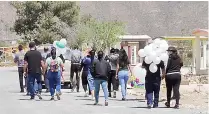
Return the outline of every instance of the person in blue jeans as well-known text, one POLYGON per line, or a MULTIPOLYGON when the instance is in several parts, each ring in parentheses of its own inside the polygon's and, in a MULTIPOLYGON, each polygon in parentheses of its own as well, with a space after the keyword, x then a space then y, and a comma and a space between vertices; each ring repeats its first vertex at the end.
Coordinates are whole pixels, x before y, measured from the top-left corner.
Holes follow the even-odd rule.
POLYGON ((47 67, 48 73, 47 77, 49 81, 49 88, 51 96, 51 100, 54 100, 55 88, 56 90, 56 95, 58 100, 60 100, 61 90, 61 81, 62 71, 64 66, 61 58, 56 56, 56 48, 53 48, 51 51, 51 57, 47 58, 45 66, 47 67))
MULTIPOLYGON (((27 91, 26 95, 30 95, 29 85, 30 83, 29 82, 29 78, 27 77, 25 77, 25 83, 26 91, 27 91)), ((35 94, 38 94, 38 85, 36 79, 34 83, 34 88, 35 94)))
MULTIPOLYGON (((29 82, 28 74, 25 74, 24 78, 25 80, 25 87, 27 92, 26 95, 30 95, 30 91, 29 86, 30 83, 29 82)), ((35 80, 34 84, 34 88, 36 95, 38 92, 38 85, 36 80, 35 80)))
POLYGON ((94 60, 91 68, 92 73, 91 71, 93 78, 94 76, 95 92, 95 104, 93 105, 97 105, 99 101, 99 96, 100 86, 101 84, 104 93, 105 101, 105 106, 108 106, 108 93, 107 82, 108 78, 111 74, 111 67, 108 62, 103 59, 103 55, 104 55, 103 51, 100 51, 96 54, 98 55, 98 59, 94 60))
POLYGON ((127 88, 127 84, 129 77, 129 71, 131 72, 130 68, 129 64, 130 66, 130 62, 129 62, 127 54, 125 50, 123 49, 122 48, 119 52, 119 58, 117 62, 116 78, 118 78, 121 86, 122 98, 123 101, 127 100, 126 99, 127 88))
MULTIPOLYGON (((89 92, 88 94, 87 87, 89 88, 88 81, 87 76, 88 78, 88 75, 90 72, 91 61, 90 56, 88 53, 87 56, 83 58, 81 63, 82 77, 81 75, 82 81, 82 85, 85 93, 85 97, 89 96, 87 95, 91 93, 89 92)), ((89 90, 90 92, 90 89, 89 90)))
POLYGON ((94 100, 94 92, 95 88, 94 83, 94 78, 92 76, 90 69, 92 65, 92 61, 93 63, 94 59, 92 59, 92 49, 91 51, 87 50, 86 52, 86 56, 82 59, 81 66, 81 70, 83 67, 82 78, 82 84, 84 89, 85 95, 86 98, 88 95, 87 88, 87 84, 89 88, 89 95, 92 95, 92 100, 94 100))
POLYGON ((42 59, 41 53, 40 52, 36 50, 35 43, 36 42, 30 42, 29 45, 30 51, 27 52, 24 57, 25 64, 24 65, 24 75, 28 74, 29 81, 29 85, 28 85, 31 98, 29 99, 33 100, 35 98, 35 94, 34 85, 35 80, 37 80, 38 88, 38 92, 37 97, 38 95, 39 99, 42 99, 41 94, 42 89, 41 80, 41 75, 42 73, 41 66, 43 70, 45 68, 44 63, 42 59))

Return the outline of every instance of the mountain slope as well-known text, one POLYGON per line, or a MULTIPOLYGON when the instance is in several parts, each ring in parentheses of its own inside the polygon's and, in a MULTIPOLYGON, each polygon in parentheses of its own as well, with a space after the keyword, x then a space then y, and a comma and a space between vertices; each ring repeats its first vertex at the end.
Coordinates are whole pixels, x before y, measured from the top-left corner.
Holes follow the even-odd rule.
MULTIPOLYGON (((168 2, 160 2, 140 1, 128 2, 130 1, 116 2, 111 1, 106 2, 102 1, 103 2, 97 2, 83 1, 78 3, 81 8, 81 13, 82 15, 86 14, 90 14, 97 19, 102 21, 107 20, 118 20, 124 22, 126 25, 126 34, 146 34, 152 36, 177 36, 182 35, 186 36, 191 35, 192 30, 199 28, 208 29, 208 2, 180 2, 176 1, 168 2)), ((10 33, 10 29, 13 25, 15 21, 16 15, 15 8, 12 7, 9 2, 5 1, 0 1, 0 40, 13 39, 17 38, 16 34, 11 32, 10 33)))

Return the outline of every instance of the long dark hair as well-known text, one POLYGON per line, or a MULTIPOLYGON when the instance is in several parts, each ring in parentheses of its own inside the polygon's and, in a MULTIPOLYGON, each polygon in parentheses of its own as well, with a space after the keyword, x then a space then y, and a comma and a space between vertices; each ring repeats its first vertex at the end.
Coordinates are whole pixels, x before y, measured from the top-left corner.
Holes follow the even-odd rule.
POLYGON ((52 48, 51 53, 51 55, 52 59, 56 59, 56 48, 52 48))
POLYGON ((116 48, 115 51, 115 53, 119 54, 119 49, 116 48))
POLYGON ((174 60, 180 58, 178 54, 177 49, 174 47, 172 46, 168 48, 169 56, 169 58, 174 59, 174 60))
POLYGON ((23 50, 23 46, 21 45, 19 45, 18 48, 19 51, 22 51, 23 50))
POLYGON ((128 65, 129 61, 128 63, 128 57, 126 51, 124 49, 120 49, 119 54, 119 65, 120 67, 124 67, 128 65))
POLYGON ((95 50, 93 48, 89 53, 91 57, 91 63, 93 63, 95 55, 95 50))
POLYGON ((180 58, 180 57, 177 52, 178 51, 172 51, 171 55, 170 53, 170 58, 175 59, 173 60, 180 58))

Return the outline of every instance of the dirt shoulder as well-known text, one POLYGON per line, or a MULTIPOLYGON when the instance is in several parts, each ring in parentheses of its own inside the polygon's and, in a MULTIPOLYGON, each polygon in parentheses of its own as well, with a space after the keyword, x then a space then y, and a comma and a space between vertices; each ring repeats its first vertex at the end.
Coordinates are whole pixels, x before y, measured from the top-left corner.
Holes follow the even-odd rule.
MULTIPOLYGON (((209 85, 207 84, 197 85, 199 84, 193 84, 189 85, 181 85, 180 88, 180 92, 181 96, 180 103, 181 107, 193 109, 208 109, 208 93, 209 85)), ((135 89, 130 89, 128 90, 129 94, 131 94, 137 96, 137 99, 145 99, 145 91, 144 89, 134 88, 135 89)), ((160 102, 166 102, 166 88, 163 84, 161 87, 160 96, 160 102)), ((175 101, 172 101, 171 105, 175 105, 175 101)))

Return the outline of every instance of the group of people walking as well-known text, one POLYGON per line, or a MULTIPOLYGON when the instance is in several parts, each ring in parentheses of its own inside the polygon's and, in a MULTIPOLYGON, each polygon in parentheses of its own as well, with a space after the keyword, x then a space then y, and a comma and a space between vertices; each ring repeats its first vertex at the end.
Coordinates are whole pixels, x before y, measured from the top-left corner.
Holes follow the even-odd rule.
MULTIPOLYGON (((58 100, 60 100, 61 90, 61 83, 62 71, 64 70, 63 65, 64 67, 63 62, 61 58, 56 56, 56 48, 52 47, 51 52, 52 53, 45 54, 41 54, 38 50, 37 52, 36 46, 34 42, 30 42, 29 45, 30 50, 29 51, 25 53, 23 50, 23 46, 19 45, 18 47, 19 51, 15 56, 14 61, 15 62, 18 64, 18 68, 20 84, 21 91, 19 92, 24 92, 23 81, 23 76, 26 77, 26 81, 27 80, 25 84, 27 85, 27 94, 31 96, 30 100, 31 99, 34 99, 36 94, 39 98, 40 99, 42 99, 41 95, 42 89, 42 75, 44 75, 45 79, 45 83, 47 90, 45 91, 49 91, 51 95, 51 100, 55 99, 54 98, 55 91, 56 89, 56 95, 58 100), (34 85, 37 85, 37 87, 34 87, 34 85)), ((46 52, 47 50, 45 47, 44 51, 46 52)))
POLYGON ((142 67, 146 69, 147 73, 145 79, 146 98, 147 100, 147 107, 150 108, 153 106, 153 108, 157 108, 158 107, 159 99, 160 88, 161 84, 161 80, 165 79, 167 91, 167 102, 165 103, 166 107, 170 108, 171 97, 172 89, 173 91, 173 99, 177 100, 176 101, 174 108, 179 108, 179 102, 180 96, 179 89, 181 81, 181 68, 183 65, 183 63, 180 57, 177 52, 177 49, 174 47, 169 47, 167 51, 168 51, 169 57, 167 65, 165 66, 164 62, 162 60, 157 66, 157 72, 153 73, 149 71, 149 68, 150 64, 146 64, 143 60, 142 67), (154 95, 154 101, 153 98, 153 93, 154 95), (161 77, 161 73, 162 71, 162 75, 161 77))
MULTIPOLYGON (((85 94, 84 96, 92 95, 92 100, 94 100, 96 106, 99 102, 99 98, 100 84, 103 90, 105 99, 105 106, 108 106, 108 97, 116 98, 116 93, 119 89, 119 82, 121 87, 122 100, 125 101, 127 92, 127 85, 130 75, 132 75, 130 64, 127 53, 124 49, 116 49, 112 48, 109 55, 105 55, 103 51, 98 51, 97 55, 94 49, 86 51, 84 57, 78 47, 74 47, 73 51, 71 51, 71 69, 70 78, 72 85, 72 93, 75 89, 78 93, 80 89, 80 72, 81 74, 82 84, 85 94), (112 84, 113 86, 113 97, 112 94, 112 84)), ((42 86, 41 81, 41 75, 44 75, 44 80, 46 87, 46 92, 50 92, 51 96, 51 100, 54 100, 54 96, 56 95, 58 100, 60 100, 61 92, 61 81, 63 77, 64 66, 64 62, 62 55, 57 57, 56 52, 56 48, 52 46, 50 54, 48 53, 49 49, 45 47, 43 54, 36 50, 35 42, 31 42, 29 45, 30 50, 24 54, 23 48, 20 44, 19 48, 19 52, 15 56, 14 61, 18 64, 18 68, 20 84, 21 92, 24 92, 23 81, 23 76, 27 77, 27 90, 31 97, 31 99, 35 99, 35 94, 41 99, 42 86), (38 85, 35 90, 34 88, 35 81, 38 85)), ((151 73, 149 70, 149 64, 143 62, 142 67, 147 70, 147 74, 145 78, 145 87, 146 91, 147 107, 149 108, 153 107, 154 108, 158 107, 161 80, 165 78, 167 90, 167 102, 165 103, 167 107, 170 107, 171 96, 172 88, 176 101, 175 109, 179 107, 179 101, 180 97, 179 92, 179 88, 181 80, 180 70, 183 65, 183 63, 177 53, 177 50, 173 47, 168 48, 169 56, 168 64, 166 68, 162 60, 157 66, 159 70, 155 73, 151 73), (161 77, 160 68, 162 72, 162 76, 161 77), (153 98, 153 93, 154 95, 154 101, 153 98)))

